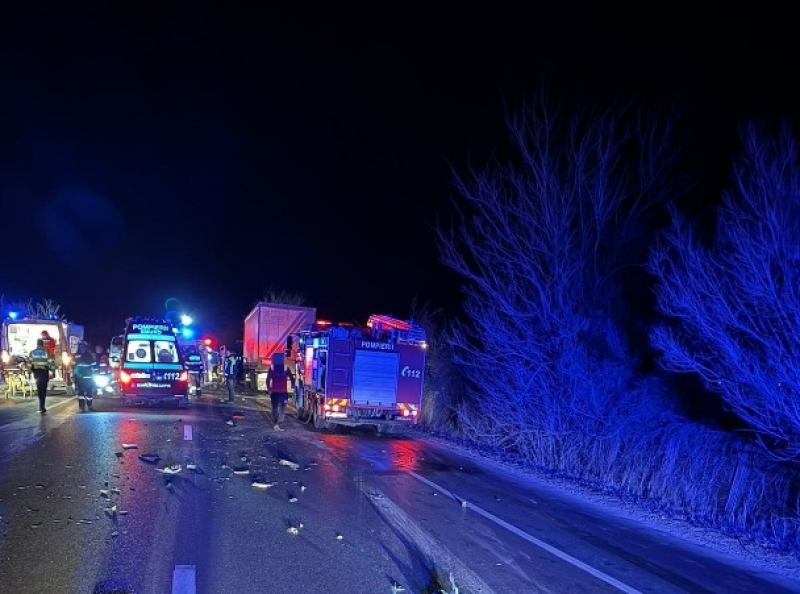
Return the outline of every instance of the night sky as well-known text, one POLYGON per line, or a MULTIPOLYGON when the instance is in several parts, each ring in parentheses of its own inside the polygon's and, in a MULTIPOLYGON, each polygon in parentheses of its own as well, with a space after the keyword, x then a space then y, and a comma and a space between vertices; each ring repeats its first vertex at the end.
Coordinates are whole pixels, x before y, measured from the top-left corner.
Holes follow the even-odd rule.
POLYGON ((600 101, 615 96, 649 103, 679 101, 691 141, 686 154, 699 173, 697 190, 687 201, 702 210, 720 195, 736 148, 737 124, 747 117, 773 123, 782 117, 794 118, 800 104, 797 64, 800 37, 791 15, 717 11, 707 16, 680 11, 672 5, 642 5, 641 12, 600 10, 581 3, 527 4, 525 10, 435 11, 396 4, 352 13, 311 10, 291 18, 271 9, 208 7, 207 3, 125 3, 63 4, 31 2, 16 10, 0 8, 0 199, 4 256, 0 276, 0 294, 17 299, 49 297, 58 301, 67 317, 85 325, 89 339, 104 340, 130 315, 158 315, 173 297, 208 333, 232 340, 241 330, 241 320, 269 287, 303 293, 323 317, 363 322, 371 312, 406 315, 413 297, 458 314, 458 279, 440 264, 432 228, 451 219, 452 171, 481 164, 506 142, 504 108, 516 108, 545 81, 564 100, 600 101))

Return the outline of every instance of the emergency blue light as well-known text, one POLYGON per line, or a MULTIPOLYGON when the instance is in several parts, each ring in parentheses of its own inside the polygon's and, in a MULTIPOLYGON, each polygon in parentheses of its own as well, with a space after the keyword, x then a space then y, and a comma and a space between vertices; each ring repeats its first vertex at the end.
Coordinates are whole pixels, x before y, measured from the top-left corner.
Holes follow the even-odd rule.
POLYGON ((188 326, 192 324, 193 320, 191 316, 187 315, 182 315, 181 318, 181 324, 185 326, 188 326))
POLYGON ((8 313, 8 317, 12 320, 16 320, 17 319, 19 314, 15 311, 12 311, 8 313))
POLYGON ((194 333, 192 329, 188 328, 183 328, 181 332, 183 338, 187 339, 191 339, 194 333))

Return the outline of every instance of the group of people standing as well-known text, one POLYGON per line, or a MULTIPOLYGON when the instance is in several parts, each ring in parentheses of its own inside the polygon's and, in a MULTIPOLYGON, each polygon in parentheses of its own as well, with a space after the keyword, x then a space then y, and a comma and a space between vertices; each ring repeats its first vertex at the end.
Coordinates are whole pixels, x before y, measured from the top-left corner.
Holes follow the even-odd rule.
MULTIPOLYGON (((288 402, 289 388, 295 389, 296 379, 291 370, 286 366, 283 353, 275 353, 272 359, 272 364, 267 373, 266 384, 267 390, 270 394, 273 430, 283 431, 281 425, 285 417, 285 408, 288 402)), ((236 354, 229 352, 224 360, 223 373, 228 394, 228 398, 221 402, 228 403, 233 403, 235 399, 235 387, 239 380, 241 360, 236 354)))
MULTIPOLYGON (((87 343, 81 342, 74 361, 73 376, 75 389, 81 411, 92 410, 92 397, 94 393, 94 375, 98 369, 108 365, 108 358, 105 350, 99 344, 92 353, 87 343)), ((55 357, 52 351, 47 348, 46 337, 37 340, 37 346, 29 353, 29 365, 36 386, 39 403, 39 412, 43 414, 47 413, 46 404, 46 396, 51 375, 56 369, 55 357)))
MULTIPOLYGON (((94 377, 96 373, 108 367, 109 363, 106 351, 100 344, 92 351, 87 343, 82 341, 79 346, 74 362, 73 375, 75 390, 81 412, 93 410, 93 397, 95 390, 94 377)), ((296 377, 287 366, 282 353, 276 353, 267 374, 266 387, 270 395, 273 430, 283 431, 280 425, 284 420, 290 385, 292 390, 296 387, 296 377)), ((37 341, 37 347, 30 352, 30 366, 37 388, 40 414, 46 413, 45 401, 51 373, 55 368, 54 354, 47 348, 44 337, 37 341)), ((234 403, 235 391, 241 371, 241 358, 231 351, 225 352, 223 371, 228 398, 222 402, 234 403)))

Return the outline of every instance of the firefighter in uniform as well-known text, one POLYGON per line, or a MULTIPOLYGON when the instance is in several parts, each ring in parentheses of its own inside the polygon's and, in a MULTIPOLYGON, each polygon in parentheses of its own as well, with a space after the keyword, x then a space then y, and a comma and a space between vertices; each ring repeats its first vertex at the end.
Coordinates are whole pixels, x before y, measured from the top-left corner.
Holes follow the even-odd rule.
POLYGON ((94 390, 94 383, 93 379, 96 363, 94 355, 88 348, 87 343, 82 342, 79 347, 79 353, 75 360, 74 378, 77 397, 80 411, 92 410, 92 398, 94 390))
POLYGON ((31 351, 29 356, 31 369, 36 383, 39 402, 39 409, 42 414, 46 413, 45 403, 47 390, 51 371, 54 366, 54 360, 47 350, 42 339, 38 339, 36 348, 31 351))

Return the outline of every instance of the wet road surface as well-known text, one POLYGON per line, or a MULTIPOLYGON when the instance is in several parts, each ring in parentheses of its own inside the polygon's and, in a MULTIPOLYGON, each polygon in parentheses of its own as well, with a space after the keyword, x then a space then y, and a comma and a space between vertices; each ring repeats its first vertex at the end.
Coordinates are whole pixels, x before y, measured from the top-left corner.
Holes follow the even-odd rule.
POLYGON ((388 437, 361 430, 318 431, 289 418, 282 433, 270 429, 267 400, 250 400, 232 407, 207 396, 187 410, 103 408, 100 412, 79 414, 74 399, 51 400, 45 417, 22 407, 0 413, 0 592, 205 592, 338 592, 359 593, 424 592, 453 591, 450 575, 460 592, 800 592, 800 586, 753 567, 739 566, 698 547, 621 518, 564 491, 507 474, 493 465, 423 438, 388 437))

